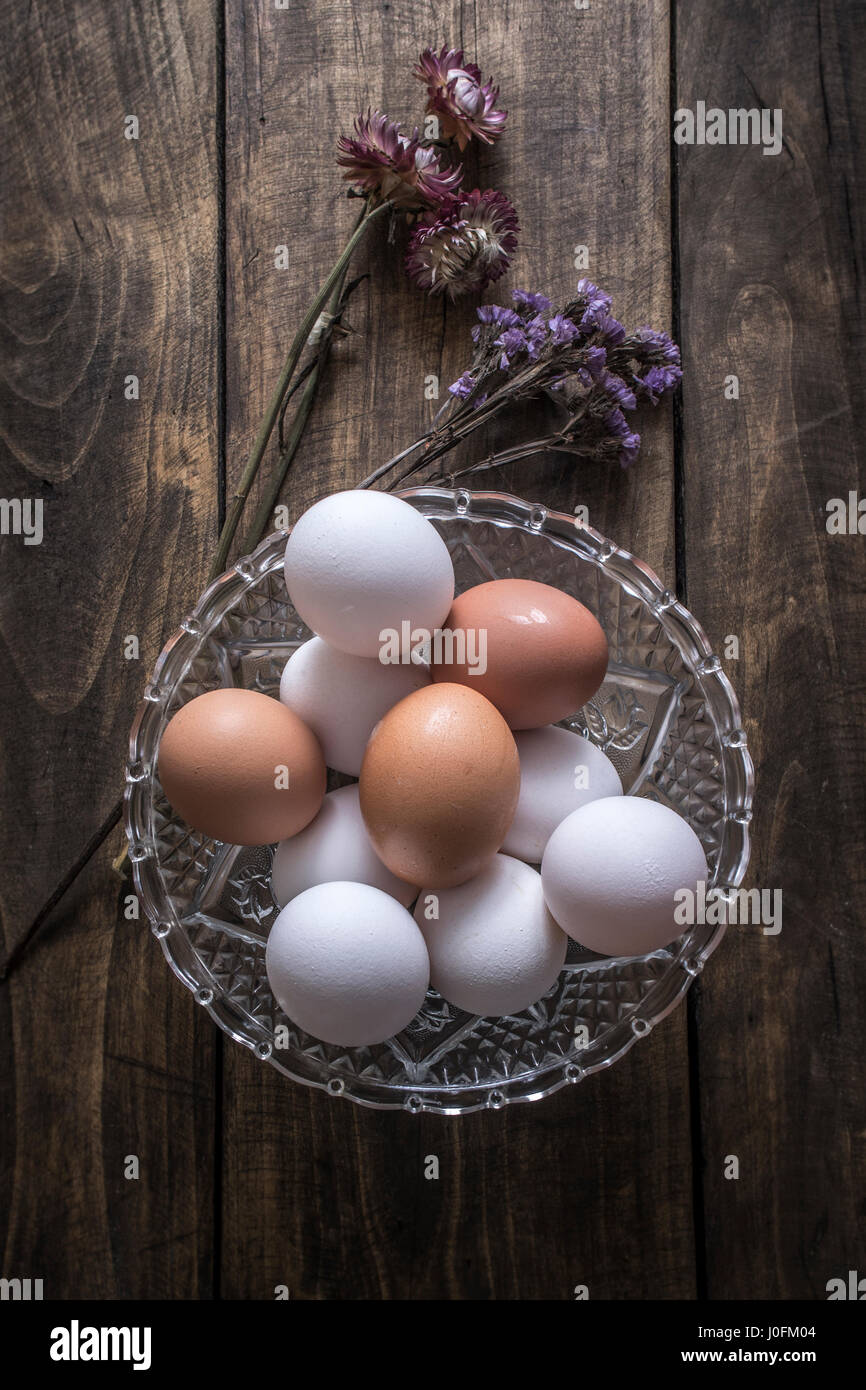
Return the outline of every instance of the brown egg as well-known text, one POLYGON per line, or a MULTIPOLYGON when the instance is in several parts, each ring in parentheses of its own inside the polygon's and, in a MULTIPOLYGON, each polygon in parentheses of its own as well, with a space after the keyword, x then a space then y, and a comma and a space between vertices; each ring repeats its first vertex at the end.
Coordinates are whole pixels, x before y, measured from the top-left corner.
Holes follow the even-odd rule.
POLYGON ((267 844, 288 838, 303 829, 319 811, 325 791, 326 771, 320 746, 313 732, 290 710, 275 699, 258 692, 241 689, 218 689, 192 699, 173 716, 162 735, 158 764, 160 782, 173 807, 191 827, 223 842, 245 845, 267 844))
POLYGON ((591 612, 577 600, 552 586, 523 579, 502 579, 475 586, 456 598, 444 626, 455 633, 453 654, 443 642, 440 662, 434 649, 433 681, 461 683, 483 695, 498 708, 512 729, 524 730, 558 722, 578 711, 602 684, 608 664, 608 646, 603 630, 591 612), (483 660, 486 639, 486 669, 482 671, 483 660))
POLYGON ((482 695, 459 684, 437 684, 424 687, 401 700, 382 718, 369 739, 360 775, 360 805, 374 849, 389 869, 403 881, 432 888, 456 886, 477 874, 498 850, 510 826, 516 808, 520 781, 519 760, 515 741, 502 716, 482 695))

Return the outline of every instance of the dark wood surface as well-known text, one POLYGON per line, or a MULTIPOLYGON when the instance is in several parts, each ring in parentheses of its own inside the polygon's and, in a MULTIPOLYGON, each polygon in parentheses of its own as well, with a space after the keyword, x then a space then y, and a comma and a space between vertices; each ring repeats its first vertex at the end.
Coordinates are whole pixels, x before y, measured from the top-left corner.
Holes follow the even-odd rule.
MULTIPOLYGON (((445 0, 433 13, 415 4, 136 3, 118 7, 64 3, 2 6, 3 24, 0 495, 45 499, 45 541, 0 537, 0 714, 4 833, 0 906, 7 954, 45 920, 0 991, 0 1237, 4 1277, 43 1277, 50 1298, 272 1299, 279 1284, 301 1299, 569 1299, 585 1283, 592 1298, 825 1298, 826 1280, 864 1266, 864 1103, 864 537, 826 534, 826 501, 864 487, 858 425, 863 403, 863 10, 846 4, 559 3, 542 0, 445 0), (420 103, 410 67, 425 44, 458 43, 499 79, 511 118, 501 144, 473 156, 473 181, 502 187, 518 206, 523 230, 510 284, 568 295, 578 243, 625 321, 671 326, 683 345, 685 380, 680 402, 644 417, 644 450, 631 472, 543 461, 508 474, 510 488, 567 510, 585 502, 594 525, 646 559, 696 611, 717 650, 734 634, 741 651, 724 666, 740 698, 759 776, 750 885, 784 891, 782 934, 734 928, 683 1006, 609 1071, 536 1105, 451 1120, 367 1111, 291 1084, 220 1034, 168 970, 144 923, 124 920, 125 887, 110 869, 123 840, 114 820, 129 724, 150 666, 203 585, 219 525, 296 323, 343 242, 353 215, 333 165, 335 135, 368 103, 407 119, 420 103), (775 158, 754 147, 674 147, 672 112, 696 104, 783 108, 785 147, 775 158), (426 1155, 439 1156, 441 1180, 424 1180, 426 1155), (126 115, 139 116, 139 140, 124 139, 126 115), (141 1160, 139 1181, 123 1177, 128 1154, 141 1160), (140 399, 124 399, 127 375, 140 377, 140 399), (139 637, 140 660, 124 659, 127 635, 139 637), (740 1158, 739 1180, 724 1178, 727 1155, 740 1158), (289 246, 289 269, 273 267, 277 245, 289 246), (724 397, 729 374, 739 377, 739 400, 724 397)), ((358 255, 365 271, 284 498, 294 516, 322 494, 355 481, 422 431, 437 406, 423 397, 429 372, 448 383, 461 366, 474 306, 443 307, 410 289, 383 235, 358 255)))

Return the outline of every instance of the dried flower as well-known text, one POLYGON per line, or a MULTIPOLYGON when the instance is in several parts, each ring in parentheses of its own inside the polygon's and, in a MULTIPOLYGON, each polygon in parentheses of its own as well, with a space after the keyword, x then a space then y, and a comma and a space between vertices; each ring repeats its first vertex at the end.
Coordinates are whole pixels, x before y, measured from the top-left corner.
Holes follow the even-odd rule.
POLYGON ((489 81, 483 85, 480 70, 475 64, 464 61, 463 51, 443 47, 438 55, 430 48, 423 51, 414 71, 416 76, 426 84, 428 93, 427 112, 438 117, 443 135, 454 137, 462 152, 473 136, 490 145, 502 134, 508 112, 495 109, 500 91, 489 81))
POLYGON ((512 300, 517 305, 520 312, 536 314, 543 314, 551 311, 552 303, 548 298, 540 294, 517 289, 512 292, 512 300))
POLYGON ((636 459, 640 446, 641 440, 639 435, 630 431, 628 424, 621 410, 617 409, 604 416, 604 423, 609 435, 619 442, 619 461, 624 469, 636 459))
POLYGON ((590 375, 594 377, 600 376, 604 369, 607 359, 607 352, 605 348, 597 345, 588 347, 586 355, 586 368, 590 375))
POLYGON ((642 326, 636 330, 632 338, 636 354, 648 361, 657 361, 680 365, 680 352, 677 346, 664 331, 657 331, 647 326, 642 326))
POLYGON ((513 359, 522 351, 528 351, 529 343, 525 331, 518 327, 509 327, 495 340, 495 344, 502 349, 499 364, 501 370, 507 370, 513 359))
POLYGON ((634 388, 638 395, 644 395, 652 404, 656 404, 661 395, 675 387, 682 378, 679 349, 666 333, 655 331, 645 326, 638 329, 629 341, 635 358, 639 366, 645 368, 641 375, 640 369, 633 377, 634 388))
POLYGON ((337 162, 344 170, 343 177, 370 193, 391 201, 397 207, 410 211, 437 206, 459 187, 463 170, 443 168, 436 151, 421 144, 417 129, 408 137, 398 125, 381 112, 368 110, 366 116, 358 116, 354 123, 355 137, 339 136, 337 162))
POLYGON ((654 406, 662 394, 676 386, 682 378, 682 372, 679 366, 652 366, 642 378, 638 376, 634 377, 635 390, 640 394, 644 394, 654 406))
POLYGON ((604 314, 598 320, 595 327, 595 331, 602 342, 614 347, 619 345, 625 340, 625 328, 619 321, 609 314, 604 314))
POLYGON ((465 372, 458 380, 451 384, 448 389, 450 394, 456 397, 463 399, 467 398, 472 392, 475 384, 470 372, 465 372))
POLYGON ((479 325, 474 326, 472 330, 473 342, 478 343, 482 330, 482 325, 495 324, 504 329, 520 325, 519 315, 512 310, 498 305, 482 305, 476 310, 479 321, 479 325))
POLYGON ((452 299, 471 291, 479 291, 503 274, 516 247, 519 226, 514 208, 504 195, 494 190, 476 191, 455 195, 435 211, 428 212, 420 219, 411 238, 406 260, 407 271, 418 286, 433 293, 447 293, 452 299))
POLYGON ((636 408, 636 397, 635 392, 623 378, 605 368, 598 378, 598 384, 619 409, 632 410, 636 408))
POLYGON ((573 322, 562 314, 556 314, 549 319, 548 325, 554 344, 558 346, 570 345, 579 335, 579 330, 573 322))
MULTIPOLYGON (((624 468, 634 461, 640 448, 640 436, 630 428, 624 412, 635 410, 640 397, 655 404, 662 394, 676 386, 681 377, 679 350, 667 334, 643 326, 629 338, 623 325, 611 315, 611 298, 588 280, 579 281, 576 299, 556 311, 547 297, 516 289, 511 296, 515 309, 492 305, 480 306, 472 335, 475 348, 472 363, 450 390, 460 402, 457 411, 477 412, 483 402, 489 403, 486 415, 508 403, 551 391, 569 416, 554 438, 556 447, 601 460, 618 460, 624 468)), ((452 412, 448 428, 455 430, 455 416, 452 412)))
POLYGON ((588 333, 598 326, 598 321, 609 313, 612 302, 610 296, 599 289, 593 282, 583 278, 578 282, 577 289, 578 298, 584 300, 584 311, 581 317, 580 324, 581 329, 588 333))

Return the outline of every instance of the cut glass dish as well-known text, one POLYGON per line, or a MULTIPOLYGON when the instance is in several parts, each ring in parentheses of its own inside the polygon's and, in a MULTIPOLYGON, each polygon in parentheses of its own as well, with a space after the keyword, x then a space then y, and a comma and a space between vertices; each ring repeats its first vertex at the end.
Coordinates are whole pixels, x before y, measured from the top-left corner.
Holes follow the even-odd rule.
MULTIPOLYGON (((696 925, 666 948, 641 957, 609 959, 570 945, 565 969, 552 989, 529 1009, 508 1018, 477 1018, 454 1008, 431 989, 421 1012, 401 1034, 376 1046, 348 1049, 321 1042, 295 1027, 274 1002, 265 971, 265 942, 278 910, 268 887, 272 846, 253 849, 220 844, 190 829, 169 806, 156 776, 159 742, 167 721, 185 701, 220 686, 243 686, 276 695, 283 666, 296 647, 311 636, 288 600, 282 566, 286 536, 279 531, 212 583, 160 656, 131 730, 124 815, 136 888, 171 968, 226 1032, 291 1078, 365 1105, 453 1115, 542 1097, 613 1063, 677 1005, 722 938, 724 926, 696 925)), ((685 816, 703 842, 714 888, 737 889, 748 867, 753 771, 735 695, 699 624, 647 566, 574 518, 503 494, 423 486, 400 494, 435 525, 451 551, 459 592, 486 579, 531 577, 575 596, 598 617, 609 641, 609 675, 594 699, 565 723, 600 746, 617 766, 627 794, 652 797, 685 816)))

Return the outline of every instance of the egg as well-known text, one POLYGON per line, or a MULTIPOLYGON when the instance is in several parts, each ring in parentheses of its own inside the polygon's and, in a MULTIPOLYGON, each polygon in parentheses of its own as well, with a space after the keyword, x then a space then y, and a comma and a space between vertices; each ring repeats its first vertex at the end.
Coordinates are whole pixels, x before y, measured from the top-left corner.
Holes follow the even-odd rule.
POLYGON ((266 949, 266 969, 272 992, 286 1015, 301 1029, 324 1042, 350 1047, 366 1046, 384 1041, 408 1025, 422 1006, 428 989, 429 961, 423 936, 411 914, 389 895, 370 885, 338 881, 312 887, 291 900, 278 916, 270 932, 266 949))
POLYGON ((465 884, 444 890, 421 889, 415 915, 429 949, 431 984, 451 1005, 482 1016, 499 1016, 517 1013, 530 1006, 553 986, 565 962, 568 940, 546 907, 539 873, 524 862, 498 853, 482 872, 465 884))
POLYGON ((324 760, 316 737, 298 717, 277 700, 256 691, 226 688, 207 692, 184 704, 167 724, 159 746, 158 769, 161 785, 174 810, 193 828, 217 840, 240 845, 268 844, 296 834, 314 818, 322 803, 327 778, 324 760))
POLYGON ((497 851, 511 823, 519 792, 519 760, 514 739, 501 715, 482 695, 459 684, 432 684, 406 697, 386 714, 374 730, 367 747, 360 775, 360 805, 375 851, 393 873, 413 884, 424 883, 436 888, 455 886, 478 873, 497 851))
POLYGON ((294 651, 282 672, 279 698, 309 726, 319 739, 327 766, 345 774, 358 777, 367 741, 374 726, 391 707, 408 694, 431 682, 428 667, 415 664, 386 664, 375 658, 354 656, 337 650, 316 636, 294 651))
POLYGON ((707 863, 700 840, 687 822, 668 807, 645 798, 627 796, 595 800, 569 815, 550 836, 542 861, 541 874, 545 900, 557 923, 582 946, 609 956, 642 955, 667 945, 680 935, 683 929, 675 922, 676 892, 685 888, 694 893, 707 874, 707 863))
POLYGON ((319 501, 299 518, 287 541, 284 566, 286 585, 297 612, 310 628, 334 647, 356 656, 377 657, 389 633, 410 633, 417 629, 431 634, 446 619, 454 594, 454 572, 447 546, 431 523, 410 505, 393 494, 360 489, 336 493, 319 501))
POLYGON ((407 907, 416 896, 417 888, 399 879, 386 868, 374 851, 361 814, 357 784, 340 788, 327 794, 315 819, 299 833, 277 845, 272 868, 271 887, 276 902, 283 906, 299 894, 318 884, 338 880, 364 883, 386 892, 407 907))
POLYGON ((555 587, 524 579, 499 579, 470 588, 456 598, 443 628, 455 636, 434 652, 433 681, 458 682, 469 686, 494 703, 514 730, 528 729, 556 723, 579 710, 604 681, 608 660, 607 640, 599 623, 584 605, 555 587))
POLYGON ((593 800, 622 795, 622 785, 614 765, 601 750, 579 734, 558 726, 546 727, 518 732, 515 736, 520 761, 521 781, 519 798, 514 818, 502 846, 503 852, 539 864, 548 840, 559 823, 575 810, 593 800))

